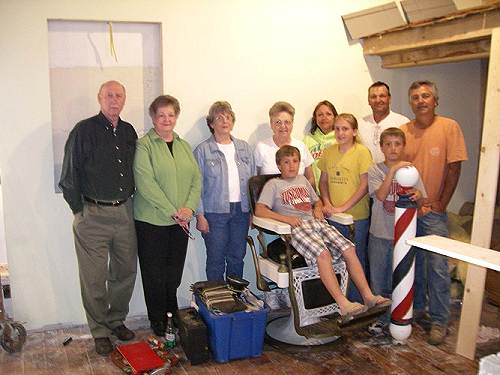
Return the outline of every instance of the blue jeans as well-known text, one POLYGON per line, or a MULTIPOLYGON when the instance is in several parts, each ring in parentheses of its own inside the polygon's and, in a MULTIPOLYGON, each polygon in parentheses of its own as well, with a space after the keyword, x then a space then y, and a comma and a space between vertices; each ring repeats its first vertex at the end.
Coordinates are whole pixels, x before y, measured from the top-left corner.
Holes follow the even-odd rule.
MULTIPOLYGON (((367 253, 367 240, 369 228, 369 219, 363 219, 354 221, 354 240, 356 253, 366 276, 367 280, 369 280, 369 269, 367 253)), ((358 290, 352 281, 350 279, 348 287, 347 298, 352 301, 363 303, 363 300, 358 290)), ((351 238, 349 226, 340 224, 332 221, 328 222, 335 227, 344 237, 351 238)))
MULTIPOLYGON (((370 234, 368 242, 368 255, 370 270, 370 283, 372 291, 375 295, 381 295, 388 298, 391 298, 392 292, 392 273, 393 251, 394 249, 393 240, 379 238, 370 234)), ((389 311, 378 319, 385 322, 389 322, 390 313, 389 311)))
POLYGON ((246 238, 248 233, 250 213, 241 211, 241 202, 230 203, 230 213, 204 213, 209 225, 209 232, 203 235, 207 253, 206 268, 207 280, 212 281, 220 281, 224 280, 224 274, 228 277, 232 275, 242 277, 244 264, 243 260, 246 252, 246 238))
MULTIPOLYGON (((424 311, 428 301, 429 314, 433 322, 444 326, 448 324, 450 312, 450 276, 448 268, 448 261, 447 257, 428 251, 422 249, 416 248, 415 279, 415 294, 414 307, 415 311, 424 311)), ((446 237, 448 236, 447 220, 447 213, 442 213, 431 212, 417 219, 417 236, 423 236, 433 234, 446 237)))

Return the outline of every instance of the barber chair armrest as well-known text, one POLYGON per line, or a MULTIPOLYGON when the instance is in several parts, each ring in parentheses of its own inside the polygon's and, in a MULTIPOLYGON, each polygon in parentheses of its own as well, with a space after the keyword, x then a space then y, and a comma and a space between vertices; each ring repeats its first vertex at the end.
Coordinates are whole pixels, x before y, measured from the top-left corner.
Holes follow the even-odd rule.
POLYGON ((291 228, 289 224, 285 223, 273 219, 254 216, 252 221, 255 226, 274 232, 279 235, 284 234, 291 234, 291 228))
MULTIPOLYGON (((289 224, 272 219, 253 216, 253 224, 258 227, 275 232, 277 234, 291 234, 291 228, 289 224)), ((351 225, 354 223, 352 215, 345 213, 337 213, 332 215, 327 219, 330 221, 336 222, 340 224, 347 225, 351 225)))

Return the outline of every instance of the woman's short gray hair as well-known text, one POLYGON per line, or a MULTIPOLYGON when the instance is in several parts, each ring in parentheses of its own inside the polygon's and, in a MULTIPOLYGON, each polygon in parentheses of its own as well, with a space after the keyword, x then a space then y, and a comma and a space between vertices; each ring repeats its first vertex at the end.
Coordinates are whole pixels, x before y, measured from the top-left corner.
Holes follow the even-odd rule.
POLYGON ((269 116, 272 117, 278 114, 278 113, 285 112, 289 114, 293 117, 294 117, 295 111, 294 107, 289 103, 284 101, 281 101, 274 103, 272 107, 269 110, 269 116))
POLYGON ((215 120, 215 119, 219 114, 223 113, 227 113, 231 115, 233 123, 235 122, 235 115, 229 102, 225 101, 215 101, 211 106, 209 110, 208 116, 206 118, 207 124, 211 133, 215 133, 212 127, 211 126, 215 120))

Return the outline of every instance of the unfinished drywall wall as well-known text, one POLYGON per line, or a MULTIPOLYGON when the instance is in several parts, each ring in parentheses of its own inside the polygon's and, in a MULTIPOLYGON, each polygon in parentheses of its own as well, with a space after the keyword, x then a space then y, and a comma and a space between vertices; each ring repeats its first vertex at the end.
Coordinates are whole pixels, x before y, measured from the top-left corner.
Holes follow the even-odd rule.
MULTIPOLYGON (((176 130, 194 146, 209 135, 204 118, 212 102, 221 99, 229 100, 236 114, 235 136, 255 142, 269 134, 267 109, 277 100, 289 100, 296 108, 294 135, 301 138, 317 101, 330 99, 339 110, 361 116, 369 112, 366 90, 373 80, 386 79, 398 95, 393 94, 394 110, 409 114, 405 91, 411 81, 425 77, 438 78, 442 97, 448 104, 441 102, 440 111, 456 118, 459 111, 470 112, 457 119, 464 127, 479 127, 481 108, 475 95, 480 91, 478 61, 454 65, 449 75, 446 66, 420 68, 417 72, 377 71, 365 60, 360 44, 348 40, 340 16, 385 1, 291 0, 286 2, 275 0, 240 1, 152 0, 141 2, 126 0, 46 1, 19 0, 14 2, 0 2, 0 40, 4 52, 0 64, 2 131, 0 139, 0 163, 4 204, 7 251, 10 268, 15 318, 26 322, 29 329, 47 325, 85 322, 81 301, 71 227, 72 215, 61 195, 54 192, 54 158, 52 134, 47 20, 51 19, 95 21, 153 22, 161 24, 161 47, 164 91, 177 97, 181 103, 181 112, 176 130), (469 92, 470 101, 461 98, 469 92)), ((205 277, 205 249, 200 235, 195 231, 196 240, 190 241, 183 280, 180 290, 180 305, 189 304, 189 284, 205 277)), ((131 304, 131 314, 143 314, 145 309, 139 278, 131 304)), ((473 192, 474 175, 460 181, 459 191, 473 192)), ((247 254, 244 274, 250 281, 254 279, 253 264, 247 254)), ((97 101, 94 108, 89 108, 89 116, 98 110, 97 101)))
POLYGON ((122 117, 132 124, 140 137, 149 129, 150 121, 147 110, 149 103, 162 92, 162 78, 160 32, 160 25, 156 23, 148 23, 48 20, 48 41, 51 111, 51 120, 53 136, 55 191, 60 192, 58 185, 62 164, 65 141, 74 125, 95 112, 96 102, 96 89, 107 80, 117 80, 123 83, 128 93, 122 117))

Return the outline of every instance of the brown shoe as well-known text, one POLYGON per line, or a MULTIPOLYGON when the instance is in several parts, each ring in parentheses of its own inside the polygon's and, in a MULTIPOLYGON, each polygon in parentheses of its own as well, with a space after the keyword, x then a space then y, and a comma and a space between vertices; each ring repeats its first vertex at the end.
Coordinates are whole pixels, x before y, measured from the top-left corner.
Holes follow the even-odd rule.
POLYGON ((105 356, 109 355, 113 350, 113 346, 109 338, 107 337, 103 337, 99 338, 94 338, 95 344, 95 349, 98 354, 105 356))
POLYGON ((434 345, 439 345, 443 343, 447 334, 447 327, 445 326, 440 325, 436 324, 432 324, 429 337, 427 341, 429 344, 434 345))
POLYGON ((118 326, 113 329, 112 330, 113 335, 117 337, 119 340, 126 341, 133 339, 135 337, 135 333, 122 324, 123 325, 118 326))

